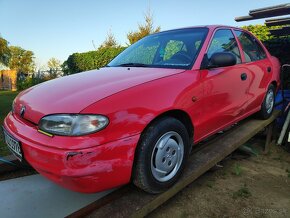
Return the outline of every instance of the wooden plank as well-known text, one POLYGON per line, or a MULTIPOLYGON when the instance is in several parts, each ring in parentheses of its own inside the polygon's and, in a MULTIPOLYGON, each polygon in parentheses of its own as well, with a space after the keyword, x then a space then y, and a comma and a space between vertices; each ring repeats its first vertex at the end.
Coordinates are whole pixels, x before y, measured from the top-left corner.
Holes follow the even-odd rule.
POLYGON ((271 123, 267 128, 267 132, 266 141, 264 149, 264 154, 267 154, 269 152, 271 143, 272 143, 272 139, 273 133, 274 123, 271 123))
POLYGON ((290 13, 290 5, 289 3, 287 4, 283 4, 267 7, 251 10, 249 11, 249 15, 254 16, 278 16, 288 14, 290 13))
POLYGON ((2 157, 1 158, 10 162, 13 164, 15 164, 15 166, 8 164, 4 162, 0 161, 0 173, 3 173, 15 170, 19 168, 19 166, 18 166, 20 163, 17 158, 13 155, 11 155, 2 157))
MULTIPOLYGON (((274 121, 280 112, 275 111, 271 117, 267 120, 258 120, 251 118, 244 120, 240 124, 216 139, 211 143, 207 143, 205 147, 192 154, 186 166, 186 168, 180 180, 171 188, 167 191, 158 195, 154 195, 146 193, 130 185, 126 186, 127 192, 123 193, 120 198, 112 201, 108 201, 109 204, 102 204, 102 199, 94 203, 97 205, 105 205, 87 216, 90 217, 143 217, 151 212, 184 188, 200 176, 210 169, 217 163, 223 159, 266 127, 274 121)), ((110 199, 115 194, 119 192, 119 189, 115 192, 105 198, 110 199)), ((73 217, 80 217, 85 215, 83 214, 77 214, 79 215, 73 217)))
POLYGON ((272 30, 270 30, 270 32, 272 35, 279 36, 283 36, 290 35, 290 27, 283 27, 283 28, 272 30))
POLYGON ((115 191, 92 203, 69 215, 65 217, 68 218, 81 218, 88 215, 92 213, 96 210, 110 203, 126 194, 129 190, 130 192, 130 185, 126 185, 115 191))
POLYGON ((286 15, 290 14, 290 4, 281 4, 283 5, 279 5, 268 7, 258 9, 250 10, 248 16, 244 16, 236 17, 235 20, 236 21, 238 22, 243 21, 258 19, 272 17, 286 15))
POLYGON ((286 25, 290 24, 290 17, 283 17, 285 18, 275 19, 271 19, 265 20, 265 22, 266 26, 271 27, 271 26, 286 25))
POLYGON ((237 22, 246 21, 257 19, 258 18, 252 17, 254 16, 246 15, 248 16, 243 16, 235 17, 235 21, 237 22))

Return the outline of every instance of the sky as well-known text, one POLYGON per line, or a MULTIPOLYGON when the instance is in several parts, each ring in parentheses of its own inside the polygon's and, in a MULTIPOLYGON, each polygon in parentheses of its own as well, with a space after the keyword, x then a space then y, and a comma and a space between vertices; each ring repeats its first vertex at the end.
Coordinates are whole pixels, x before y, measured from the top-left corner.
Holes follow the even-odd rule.
POLYGON ((144 23, 144 15, 149 7, 153 14, 154 24, 164 30, 198 25, 217 24, 236 26, 240 26, 252 24, 264 24, 264 19, 236 23, 234 18, 238 16, 248 15, 249 10, 286 3, 290 1, 274 0, 242 0, 238 1, 232 0, 161 0, 108 0, 104 1, 96 0, 0 0, 0 36, 9 41, 10 45, 19 46, 23 48, 34 52, 36 59, 36 66, 39 68, 46 64, 52 56, 64 62, 72 53, 94 50, 94 45, 97 47, 105 40, 108 32, 112 32, 118 43, 125 46, 128 41, 126 36, 129 31, 133 31, 137 29, 139 24, 144 23))

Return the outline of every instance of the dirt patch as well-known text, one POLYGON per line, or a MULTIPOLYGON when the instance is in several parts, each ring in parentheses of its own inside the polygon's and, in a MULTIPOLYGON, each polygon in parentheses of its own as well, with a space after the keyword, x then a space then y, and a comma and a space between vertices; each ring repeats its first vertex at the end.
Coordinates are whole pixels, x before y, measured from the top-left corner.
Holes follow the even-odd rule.
MULTIPOLYGON (((147 217, 228 217, 290 217, 290 154, 286 152, 281 148, 276 146, 271 148, 269 154, 265 155, 251 156, 245 159, 239 159, 228 158, 221 163, 222 167, 209 171, 174 197, 152 213, 147 217)), ((237 152, 231 157, 238 157, 237 152)))

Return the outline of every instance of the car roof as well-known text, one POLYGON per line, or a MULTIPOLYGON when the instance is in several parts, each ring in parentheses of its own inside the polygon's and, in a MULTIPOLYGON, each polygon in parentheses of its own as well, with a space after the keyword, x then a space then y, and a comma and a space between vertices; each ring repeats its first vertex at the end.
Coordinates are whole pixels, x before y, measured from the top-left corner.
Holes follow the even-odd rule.
POLYGON ((182 30, 196 28, 207 28, 211 30, 215 30, 214 29, 223 27, 226 28, 230 28, 240 29, 242 28, 236 27, 225 25, 200 25, 198 26, 192 26, 179 28, 171 29, 159 32, 162 33, 172 31, 178 30, 182 30))

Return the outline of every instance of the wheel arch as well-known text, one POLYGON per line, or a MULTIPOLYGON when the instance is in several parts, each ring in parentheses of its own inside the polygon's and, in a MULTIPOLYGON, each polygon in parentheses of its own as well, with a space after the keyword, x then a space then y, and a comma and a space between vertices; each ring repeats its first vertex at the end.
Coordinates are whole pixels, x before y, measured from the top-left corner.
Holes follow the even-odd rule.
POLYGON ((144 129, 141 134, 154 122, 155 122, 161 119, 161 118, 168 117, 172 117, 180 121, 186 128, 190 139, 193 139, 194 131, 194 126, 190 117, 185 111, 178 109, 174 109, 172 110, 171 110, 164 112, 160 114, 148 123, 146 127, 144 129))
POLYGON ((173 110, 169 110, 160 114, 148 123, 144 129, 142 131, 139 140, 135 149, 134 159, 132 168, 131 179, 132 180, 134 170, 136 163, 137 158, 138 160, 138 151, 140 143, 142 139, 142 134, 150 127, 152 123, 156 122, 161 119, 167 117, 172 117, 180 121, 186 128, 189 136, 190 146, 191 146, 190 151, 193 145, 194 131, 194 126, 190 117, 185 111, 178 109, 171 109, 173 110))

